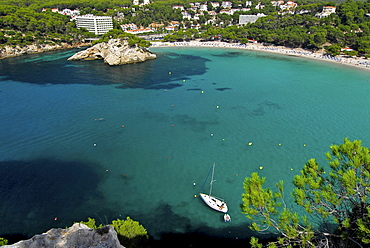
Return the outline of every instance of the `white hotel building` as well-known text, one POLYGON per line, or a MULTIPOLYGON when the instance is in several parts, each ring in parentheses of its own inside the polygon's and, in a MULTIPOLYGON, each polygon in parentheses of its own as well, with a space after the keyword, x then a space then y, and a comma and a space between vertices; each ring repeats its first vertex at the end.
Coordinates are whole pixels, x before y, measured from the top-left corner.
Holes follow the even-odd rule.
POLYGON ((110 30, 113 29, 113 24, 112 17, 108 16, 99 16, 89 15, 86 15, 82 16, 75 17, 77 28, 85 28, 90 32, 97 34, 95 35, 100 35, 104 34, 110 30))

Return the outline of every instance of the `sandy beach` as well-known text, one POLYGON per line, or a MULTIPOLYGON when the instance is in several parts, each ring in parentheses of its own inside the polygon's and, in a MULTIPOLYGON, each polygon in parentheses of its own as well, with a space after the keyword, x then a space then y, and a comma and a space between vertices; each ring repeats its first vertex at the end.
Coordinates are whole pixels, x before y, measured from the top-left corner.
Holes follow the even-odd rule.
POLYGON ((257 43, 252 43, 244 44, 236 43, 214 42, 209 42, 191 41, 189 42, 152 42, 152 47, 174 47, 172 46, 181 47, 205 47, 226 48, 230 48, 250 50, 275 53, 280 54, 292 56, 299 56, 311 59, 313 59, 346 65, 355 67, 363 69, 370 69, 370 60, 363 58, 342 56, 344 55, 335 56, 325 55, 322 50, 314 53, 310 51, 299 48, 290 48, 279 46, 267 46, 257 43))

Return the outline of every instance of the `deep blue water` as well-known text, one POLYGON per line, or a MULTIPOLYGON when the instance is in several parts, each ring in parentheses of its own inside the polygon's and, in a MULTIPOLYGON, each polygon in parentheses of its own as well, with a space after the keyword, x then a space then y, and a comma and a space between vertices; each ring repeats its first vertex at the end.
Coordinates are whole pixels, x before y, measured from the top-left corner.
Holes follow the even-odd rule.
POLYGON ((256 171, 267 178, 267 185, 271 187, 279 180, 287 181, 287 190, 291 189, 290 183, 308 159, 316 158, 323 164, 330 145, 341 143, 345 137, 363 140, 364 145, 370 145, 370 75, 367 71, 295 57, 228 49, 194 48, 154 48, 157 59, 137 64, 111 67, 99 61, 66 61, 76 50, 42 53, 0 60, 0 164, 1 168, 0 181, 0 235, 19 233, 28 236, 44 232, 53 227, 65 227, 91 216, 99 222, 108 223, 114 219, 129 216, 143 224, 154 238, 158 238, 167 233, 200 232, 221 237, 240 238, 249 237, 248 222, 239 209, 245 177, 256 171), (222 215, 209 209, 194 195, 198 193, 211 165, 216 162, 216 179, 212 193, 227 200, 233 222, 225 224, 221 221, 222 215))

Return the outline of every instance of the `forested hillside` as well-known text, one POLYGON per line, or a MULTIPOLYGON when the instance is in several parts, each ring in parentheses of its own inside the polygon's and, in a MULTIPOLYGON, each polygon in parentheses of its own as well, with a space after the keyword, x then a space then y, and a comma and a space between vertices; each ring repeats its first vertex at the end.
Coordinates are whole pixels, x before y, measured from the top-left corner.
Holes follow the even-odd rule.
POLYGON ((77 9, 83 14, 108 15, 113 17, 122 16, 114 21, 115 34, 121 35, 120 25, 133 23, 140 27, 148 27, 154 23, 162 25, 156 32, 169 33, 164 39, 168 41, 179 41, 200 38, 207 40, 212 40, 218 37, 227 42, 238 42, 245 43, 252 39, 263 43, 316 50, 325 48, 328 53, 335 55, 339 54, 342 48, 350 48, 349 55, 359 55, 370 56, 370 0, 364 1, 358 1, 348 0, 340 4, 330 2, 307 0, 296 1, 297 7, 284 11, 273 5, 270 0, 252 0, 250 8, 245 8, 247 3, 236 0, 232 1, 232 13, 223 13, 221 7, 212 7, 211 2, 197 2, 208 6, 208 11, 197 10, 192 3, 181 0, 159 0, 146 5, 133 5, 131 1, 123 0, 124 1, 82 0, 77 1, 69 0, 51 0, 47 1, 35 0, 28 1, 22 0, 18 1, 0 0, 0 45, 24 45, 34 43, 57 43, 64 42, 69 43, 78 42, 95 35, 83 29, 77 29, 74 21, 70 21, 70 17, 52 12, 49 8, 62 8, 77 9), (255 15, 261 14, 266 16, 260 18, 254 23, 239 25, 239 15, 255 15), (322 18, 317 16, 325 6, 336 6, 336 12, 322 18), (172 21, 176 21, 180 24, 175 27, 175 32, 166 30, 165 26, 172 21), (174 9, 173 5, 183 4, 184 10, 174 9), (184 18, 184 11, 191 17, 184 18), (261 2, 264 8, 256 8, 261 2))
POLYGON ((93 37, 95 35, 84 30, 77 29, 74 23, 69 21, 69 17, 49 11, 41 12, 28 7, 22 7, 6 5, 0 5, 0 44, 13 45, 28 45, 34 43, 44 43, 49 44, 65 42, 69 43, 78 42, 87 37, 93 37))
POLYGON ((276 13, 272 13, 266 17, 257 19, 257 22, 249 24, 243 27, 229 26, 221 30, 212 28, 203 33, 201 36, 208 39, 217 34, 228 40, 238 40, 242 42, 247 42, 246 38, 257 40, 261 42, 290 47, 301 47, 309 49, 319 49, 324 45, 328 45, 327 50, 334 55, 339 54, 340 49, 344 47, 350 47, 362 54, 370 54, 370 17, 366 15, 370 10, 370 2, 365 3, 358 1, 347 1, 337 7, 337 13, 324 18, 318 19, 313 15, 318 11, 313 11, 323 8, 318 4, 305 5, 305 7, 312 10, 311 13, 299 15, 280 15, 276 13))

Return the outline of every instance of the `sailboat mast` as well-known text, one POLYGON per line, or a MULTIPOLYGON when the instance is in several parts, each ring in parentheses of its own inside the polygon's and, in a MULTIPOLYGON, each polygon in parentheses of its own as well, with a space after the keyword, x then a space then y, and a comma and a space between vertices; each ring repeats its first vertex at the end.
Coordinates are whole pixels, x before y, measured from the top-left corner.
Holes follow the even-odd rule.
POLYGON ((212 185, 214 181, 214 174, 215 164, 213 164, 212 173, 212 175, 210 185, 210 191, 209 195, 213 194, 212 193, 212 185))

